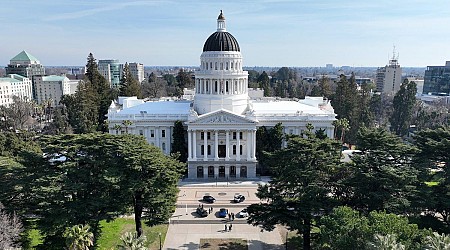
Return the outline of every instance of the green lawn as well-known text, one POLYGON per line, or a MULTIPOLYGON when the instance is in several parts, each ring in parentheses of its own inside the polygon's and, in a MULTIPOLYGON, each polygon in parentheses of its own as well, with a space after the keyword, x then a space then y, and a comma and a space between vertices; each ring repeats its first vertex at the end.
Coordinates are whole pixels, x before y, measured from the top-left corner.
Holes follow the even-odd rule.
MULTIPOLYGON (((101 221, 102 230, 102 234, 98 241, 99 249, 104 250, 116 249, 116 246, 121 243, 120 239, 121 235, 127 232, 134 232, 135 228, 134 219, 130 218, 119 218, 115 220, 108 223, 105 221, 101 221)), ((159 233, 161 233, 162 245, 164 242, 165 238, 168 228, 168 224, 159 225, 152 227, 148 227, 143 223, 144 234, 147 238, 147 245, 151 250, 155 250, 159 249, 159 233)), ((31 249, 32 249, 41 242, 41 236, 38 230, 34 229, 30 231, 29 236, 31 243, 31 249)))
MULTIPOLYGON (((101 221, 102 231, 102 235, 98 241, 99 249, 105 250, 114 249, 117 245, 121 243, 120 238, 125 232, 134 232, 135 228, 134 219, 128 218, 119 218, 115 220, 108 223, 105 221, 101 221)), ((147 239, 149 249, 159 249, 159 233, 161 233, 161 239, 163 244, 167 232, 168 226, 167 224, 159 225, 153 227, 149 227, 143 224, 144 235, 148 238, 147 239)))

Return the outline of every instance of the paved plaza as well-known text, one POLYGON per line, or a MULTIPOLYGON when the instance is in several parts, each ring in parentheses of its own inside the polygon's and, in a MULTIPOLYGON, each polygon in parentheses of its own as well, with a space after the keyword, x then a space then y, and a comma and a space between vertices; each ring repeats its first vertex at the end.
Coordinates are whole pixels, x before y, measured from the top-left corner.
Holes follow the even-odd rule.
POLYGON ((280 233, 278 228, 271 232, 261 231, 261 228, 252 226, 247 223, 245 218, 237 218, 233 221, 229 221, 228 218, 218 218, 217 213, 221 207, 229 210, 229 213, 237 213, 249 205, 260 201, 255 194, 259 182, 253 181, 248 181, 242 182, 237 181, 233 182, 190 183, 181 182, 179 187, 180 191, 176 210, 171 219, 163 249, 177 250, 182 249, 189 250, 200 249, 200 238, 236 238, 247 239, 249 250, 280 249, 284 249, 280 233), (213 212, 206 217, 202 218, 197 215, 196 208, 202 205, 207 210, 211 208, 213 212), (217 201, 213 204, 208 204, 201 201, 203 195, 212 195, 217 201), (242 203, 232 203, 233 197, 237 194, 243 194, 247 199, 242 203), (225 231, 225 225, 232 225, 232 231, 225 231))

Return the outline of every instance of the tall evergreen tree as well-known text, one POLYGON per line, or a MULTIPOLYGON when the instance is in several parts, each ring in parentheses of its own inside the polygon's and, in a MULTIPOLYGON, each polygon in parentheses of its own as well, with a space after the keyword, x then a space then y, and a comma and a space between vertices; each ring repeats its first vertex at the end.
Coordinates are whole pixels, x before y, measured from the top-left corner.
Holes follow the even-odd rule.
POLYGON ((172 138, 173 138, 171 153, 178 153, 179 155, 178 160, 182 162, 186 162, 187 160, 187 156, 188 152, 187 147, 187 143, 185 138, 185 134, 186 134, 184 129, 183 122, 181 121, 176 121, 174 125, 172 138))
POLYGON ((259 84, 259 88, 263 89, 264 91, 264 96, 271 96, 270 81, 270 80, 266 72, 264 70, 259 76, 257 80, 258 84, 259 84))
POLYGON ((119 95, 122 96, 136 96, 139 98, 142 98, 141 87, 138 81, 132 76, 131 72, 127 63, 124 65, 123 72, 123 76, 120 82, 119 95))
POLYGON ((332 178, 333 172, 340 163, 340 143, 327 138, 323 139, 316 138, 312 133, 308 133, 308 138, 296 137, 292 137, 288 139, 287 147, 270 154, 270 160, 274 173, 272 180, 268 184, 258 187, 257 197, 265 201, 257 204, 253 204, 248 207, 249 216, 248 223, 255 225, 260 225, 267 230, 272 230, 278 224, 286 225, 291 230, 297 230, 303 237, 303 249, 307 250, 311 248, 311 230, 317 220, 323 212, 331 211, 335 204, 335 198, 332 178))
POLYGON ((330 80, 327 76, 323 75, 322 76, 318 81, 318 83, 320 90, 320 95, 329 99, 332 97, 332 92, 331 87, 330 80))
POLYGON ((416 103, 416 97, 415 97, 417 90, 416 83, 413 81, 409 82, 406 78, 401 86, 399 91, 395 94, 393 102, 393 112, 390 121, 391 127, 391 131, 400 136, 404 136, 408 134, 408 132, 413 113, 413 109, 416 103))

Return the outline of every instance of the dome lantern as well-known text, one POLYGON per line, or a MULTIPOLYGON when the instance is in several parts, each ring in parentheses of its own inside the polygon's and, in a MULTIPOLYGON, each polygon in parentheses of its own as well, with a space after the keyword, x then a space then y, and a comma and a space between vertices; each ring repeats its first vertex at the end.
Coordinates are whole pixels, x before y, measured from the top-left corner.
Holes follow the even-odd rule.
POLYGON ((217 24, 217 31, 220 32, 224 32, 226 31, 225 18, 223 14, 222 9, 219 16, 218 15, 217 24))

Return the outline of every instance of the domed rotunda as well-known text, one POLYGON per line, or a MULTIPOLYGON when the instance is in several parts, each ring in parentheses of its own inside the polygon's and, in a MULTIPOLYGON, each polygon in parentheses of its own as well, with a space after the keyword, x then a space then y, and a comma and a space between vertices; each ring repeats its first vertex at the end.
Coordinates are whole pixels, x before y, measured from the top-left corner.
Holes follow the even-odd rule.
POLYGON ((210 35, 203 46, 203 52, 200 57, 201 61, 200 70, 195 73, 195 91, 194 109, 199 114, 205 114, 216 110, 225 109, 238 114, 243 114, 248 104, 248 72, 242 70, 242 55, 240 51, 240 47, 235 37, 226 31, 226 21, 222 11, 217 19, 217 31, 210 35))

